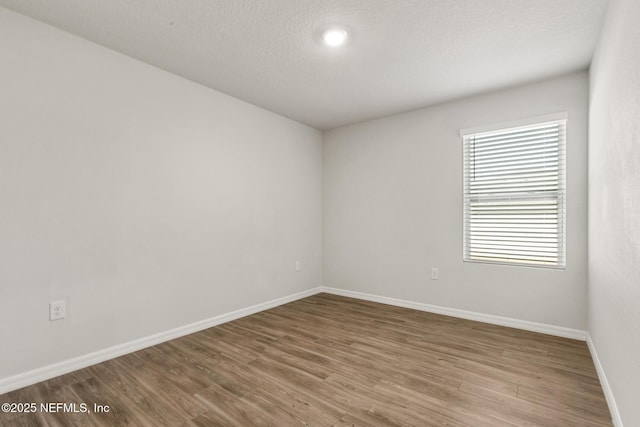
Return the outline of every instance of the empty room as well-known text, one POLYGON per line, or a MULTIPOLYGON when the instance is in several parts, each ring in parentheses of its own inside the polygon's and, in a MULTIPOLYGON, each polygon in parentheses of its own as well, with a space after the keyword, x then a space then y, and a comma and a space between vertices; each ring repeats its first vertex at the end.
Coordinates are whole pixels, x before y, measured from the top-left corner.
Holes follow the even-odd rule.
POLYGON ((640 0, 0 0, 0 426, 627 426, 640 426, 640 0))

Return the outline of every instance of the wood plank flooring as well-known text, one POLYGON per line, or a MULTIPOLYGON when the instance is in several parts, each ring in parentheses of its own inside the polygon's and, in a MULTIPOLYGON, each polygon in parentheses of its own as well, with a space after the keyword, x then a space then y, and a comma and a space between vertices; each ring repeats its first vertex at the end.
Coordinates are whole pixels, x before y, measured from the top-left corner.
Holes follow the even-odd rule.
POLYGON ((94 403, 109 406, 109 413, 46 413, 22 414, 0 413, 0 426, 296 426, 300 425, 323 426, 611 426, 610 416, 594 366, 585 343, 556 337, 325 294, 320 294, 193 334, 0 396, 0 403, 85 403, 92 412, 94 403))

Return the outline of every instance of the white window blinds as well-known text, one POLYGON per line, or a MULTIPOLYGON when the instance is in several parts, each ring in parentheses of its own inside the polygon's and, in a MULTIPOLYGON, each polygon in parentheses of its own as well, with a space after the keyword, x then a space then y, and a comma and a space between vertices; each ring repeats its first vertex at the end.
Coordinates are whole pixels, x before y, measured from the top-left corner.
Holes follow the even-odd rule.
POLYGON ((566 120, 557 120, 488 132, 463 134, 464 152, 464 260, 552 267, 565 267, 565 162, 566 120))

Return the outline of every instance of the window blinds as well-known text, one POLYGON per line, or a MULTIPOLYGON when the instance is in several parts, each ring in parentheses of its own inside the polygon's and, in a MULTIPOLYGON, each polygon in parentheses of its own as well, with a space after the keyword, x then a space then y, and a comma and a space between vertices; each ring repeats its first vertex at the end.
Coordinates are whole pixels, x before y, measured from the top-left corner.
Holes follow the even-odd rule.
POLYGON ((566 120, 560 120, 488 132, 464 134, 464 260, 475 261, 558 267, 565 267, 565 162, 566 120))

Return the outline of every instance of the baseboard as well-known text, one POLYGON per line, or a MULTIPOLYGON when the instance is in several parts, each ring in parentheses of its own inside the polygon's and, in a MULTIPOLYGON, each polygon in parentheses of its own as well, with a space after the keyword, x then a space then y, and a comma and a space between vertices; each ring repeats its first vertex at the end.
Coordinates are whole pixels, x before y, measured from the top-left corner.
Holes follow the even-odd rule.
POLYGON ((111 359, 177 338, 190 334, 281 305, 322 292, 322 288, 318 287, 279 298, 189 324, 152 335, 107 348, 91 353, 6 378, 0 380, 0 394, 2 394, 46 380, 111 359))
POLYGON ((608 381, 603 367, 597 354, 594 342, 592 340, 591 336, 587 332, 587 337, 586 341, 598 375, 606 400, 612 417, 612 421, 615 427, 623 427, 622 420, 611 388, 608 381))
MULTIPOLYGON (((585 331, 509 318, 463 310, 387 297, 329 287, 321 286, 224 314, 114 346, 74 358, 6 378, 0 380, 0 394, 2 394, 114 358, 218 325, 310 296, 323 292, 332 294, 413 309, 428 312, 542 333, 584 341, 588 338, 585 331)), ((613 399, 599 362, 596 365, 599 375, 602 371, 601 381, 605 390, 608 402, 613 399)), ((594 361, 598 360, 593 349, 594 361)))
POLYGON ((516 319, 469 311, 422 303, 358 292, 329 287, 322 287, 321 290, 326 293, 370 301, 439 314, 487 323, 520 329, 567 338, 585 341, 587 336, 586 331, 546 324, 516 319))

